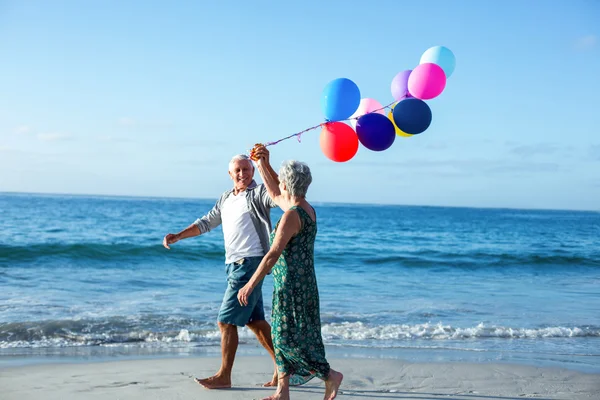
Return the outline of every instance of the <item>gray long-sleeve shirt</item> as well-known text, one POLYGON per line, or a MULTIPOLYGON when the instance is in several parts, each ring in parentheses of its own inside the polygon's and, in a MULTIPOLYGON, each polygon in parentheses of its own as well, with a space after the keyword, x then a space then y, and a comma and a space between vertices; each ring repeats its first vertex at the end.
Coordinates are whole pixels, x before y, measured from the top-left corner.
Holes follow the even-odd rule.
MULTIPOLYGON (((265 254, 269 251, 269 234, 272 228, 270 216, 270 209, 277 206, 270 197, 264 184, 258 185, 253 179, 251 183, 245 191, 251 218, 259 238, 265 254)), ((209 213, 198 219, 194 223, 199 229, 202 234, 210 231, 218 226, 222 223, 221 213, 223 203, 233 191, 233 188, 223 193, 209 213)))

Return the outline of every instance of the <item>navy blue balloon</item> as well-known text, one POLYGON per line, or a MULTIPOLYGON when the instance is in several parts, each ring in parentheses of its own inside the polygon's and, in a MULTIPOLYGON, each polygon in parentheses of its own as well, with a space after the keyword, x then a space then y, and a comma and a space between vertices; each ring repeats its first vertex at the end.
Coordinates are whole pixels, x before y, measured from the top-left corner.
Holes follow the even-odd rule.
POLYGON ((432 114, 428 105, 422 100, 415 98, 406 98, 395 105, 393 112, 393 116, 394 122, 399 129, 408 134, 419 134, 425 131, 430 125, 432 118, 432 114))
POLYGON ((388 149, 394 142, 396 136, 395 132, 395 128, 392 122, 384 115, 377 113, 368 113, 359 118, 356 125, 356 131, 359 141, 367 148, 374 151, 382 151, 388 149))
POLYGON ((360 92, 358 86, 352 81, 346 78, 338 78, 328 83, 322 92, 321 101, 321 107, 326 119, 331 122, 344 120, 350 117, 358 109, 360 102, 360 92))

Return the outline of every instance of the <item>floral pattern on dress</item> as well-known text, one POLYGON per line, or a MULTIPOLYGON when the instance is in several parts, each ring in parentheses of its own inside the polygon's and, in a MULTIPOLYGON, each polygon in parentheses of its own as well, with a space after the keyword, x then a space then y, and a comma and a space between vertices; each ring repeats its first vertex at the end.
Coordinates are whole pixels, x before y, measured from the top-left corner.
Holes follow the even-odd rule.
MULTIPOLYGON (((322 340, 318 289, 314 266, 314 245, 317 232, 317 225, 303 208, 295 206, 291 208, 299 214, 302 228, 288 243, 272 270, 274 283, 272 313, 272 334, 277 366, 280 374, 307 380, 314 376, 324 379, 328 376, 330 367, 325 357, 325 350, 322 340)), ((272 245, 279 222, 269 237, 272 245)))

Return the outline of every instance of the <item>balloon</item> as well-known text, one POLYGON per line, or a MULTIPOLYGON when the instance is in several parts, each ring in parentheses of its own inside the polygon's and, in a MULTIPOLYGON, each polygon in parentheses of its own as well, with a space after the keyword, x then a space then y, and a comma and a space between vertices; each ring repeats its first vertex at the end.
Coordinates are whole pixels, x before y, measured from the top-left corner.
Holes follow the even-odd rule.
POLYGON ((356 131, 359 141, 367 148, 374 151, 382 151, 388 149, 393 143, 396 137, 393 123, 384 115, 377 113, 370 113, 362 116, 358 119, 356 131))
POLYGON ((360 101, 360 91, 356 84, 351 80, 344 78, 338 78, 328 83, 323 90, 321 98, 321 107, 327 121, 338 121, 346 119, 352 115, 358 108, 360 101))
POLYGON ((383 105, 376 100, 368 98, 362 98, 359 106, 355 113, 351 116, 350 122, 352 126, 356 129, 357 118, 361 116, 378 110, 377 113, 384 115, 383 105))
POLYGON ((395 131, 396 135, 404 137, 410 137, 415 135, 405 133, 397 127, 393 119, 393 108, 388 114, 388 118, 392 123, 395 129, 395 131))
POLYGON ((408 88, 411 95, 419 99, 425 100, 434 98, 441 94, 445 87, 446 83, 446 77, 442 68, 435 64, 431 63, 417 65, 410 76, 408 82, 408 88))
POLYGON ((354 157, 358 150, 358 138, 354 130, 347 124, 340 122, 329 122, 321 125, 323 126, 320 137, 320 146, 324 154, 330 159, 337 162, 344 162, 349 160, 354 157))
POLYGON ((391 85, 391 92, 393 97, 396 101, 400 101, 409 96, 408 85, 408 80, 412 70, 406 70, 398 73, 393 79, 391 85))
POLYGON ((456 60, 454 55, 451 50, 446 47, 442 46, 434 46, 425 51, 421 57, 420 64, 428 63, 432 63, 436 64, 442 68, 447 78, 451 76, 455 68, 456 60))
POLYGON ((397 127, 408 134, 419 134, 426 130, 430 125, 432 118, 432 114, 428 105, 422 100, 415 98, 408 98, 397 103, 393 110, 393 119, 397 127))

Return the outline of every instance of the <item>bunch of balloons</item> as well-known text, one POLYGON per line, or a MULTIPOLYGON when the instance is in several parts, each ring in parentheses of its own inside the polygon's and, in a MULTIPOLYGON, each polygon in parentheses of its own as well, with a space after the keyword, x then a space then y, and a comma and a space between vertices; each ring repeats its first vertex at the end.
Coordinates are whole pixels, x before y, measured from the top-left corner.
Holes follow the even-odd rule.
POLYGON ((321 98, 321 106, 327 122, 321 125, 320 146, 326 157, 337 162, 346 162, 356 155, 360 143, 369 150, 380 151, 388 149, 394 142, 396 136, 408 137, 422 133, 429 127, 432 119, 431 109, 425 101, 439 96, 445 88, 447 80, 455 70, 455 57, 451 50, 443 46, 434 46, 425 51, 421 57, 419 65, 413 69, 399 72, 392 80, 391 89, 394 102, 385 107, 376 100, 368 98, 361 99, 360 90, 354 82, 346 78, 334 79, 324 88, 321 98), (385 108, 390 108, 389 113, 385 114, 385 108), (350 125, 341 121, 350 120, 350 125))

